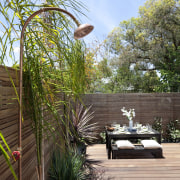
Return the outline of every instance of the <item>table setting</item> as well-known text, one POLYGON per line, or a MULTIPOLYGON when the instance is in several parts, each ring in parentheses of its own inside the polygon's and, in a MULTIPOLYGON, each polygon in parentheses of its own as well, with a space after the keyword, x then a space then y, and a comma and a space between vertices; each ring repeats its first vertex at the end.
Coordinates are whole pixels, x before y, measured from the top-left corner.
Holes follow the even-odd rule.
POLYGON ((139 134, 152 134, 155 132, 152 129, 151 125, 148 124, 144 125, 143 125, 139 123, 137 121, 131 129, 127 126, 125 125, 127 124, 123 124, 122 126, 119 124, 111 124, 111 126, 106 128, 108 129, 107 130, 111 132, 113 134, 129 134, 133 132, 139 134))

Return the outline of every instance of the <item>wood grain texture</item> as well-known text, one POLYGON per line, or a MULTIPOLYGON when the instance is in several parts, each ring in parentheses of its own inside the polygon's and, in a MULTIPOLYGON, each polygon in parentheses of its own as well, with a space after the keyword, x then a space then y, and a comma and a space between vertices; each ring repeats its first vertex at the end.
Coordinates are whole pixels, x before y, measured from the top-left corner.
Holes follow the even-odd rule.
POLYGON ((83 101, 85 105, 92 105, 92 111, 94 111, 94 115, 93 122, 98 122, 100 127, 100 131, 102 131, 104 126, 112 124, 114 122, 118 123, 122 125, 124 124, 128 125, 128 119, 122 115, 121 107, 125 107, 126 109, 133 108, 135 109, 136 117, 132 120, 135 122, 139 122, 145 125, 148 123, 151 124, 154 122, 154 117, 162 117, 163 122, 164 133, 167 131, 166 127, 167 123, 171 120, 180 119, 180 93, 126 93, 124 94, 87 94, 82 96, 83 101))
MULTIPOLYGON (((4 67, 0 65, 0 130, 5 138, 9 146, 12 151, 17 150, 18 142, 18 103, 14 87, 12 85, 11 80, 13 81, 16 87, 18 93, 18 71, 14 70, 15 69, 9 68, 5 69, 4 67)), ((37 173, 36 168, 37 164, 36 153, 36 145, 35 136, 32 130, 32 121, 27 113, 23 115, 24 121, 22 124, 22 179, 29 180, 37 180, 37 173)), ((12 180, 14 179, 6 162, 0 151, 0 180, 12 180)), ((50 136, 50 141, 46 140, 45 141, 44 149, 45 153, 45 170, 46 178, 50 162, 51 152, 53 150, 53 146, 54 142, 50 136)), ((48 113, 44 113, 44 120, 48 122, 53 120, 52 116, 48 113)), ((17 175, 18 172, 18 161, 15 162, 11 159, 12 165, 17 175)), ((0 141, 5 148, 5 146, 0 139, 0 141)))
POLYGON ((176 180, 180 179, 180 144, 178 143, 172 143, 166 144, 164 143, 162 144, 163 148, 163 154, 164 158, 163 159, 159 159, 151 158, 144 156, 144 158, 138 159, 109 159, 108 161, 107 157, 106 148, 104 144, 97 144, 92 146, 88 146, 87 151, 87 156, 88 160, 92 162, 94 168, 95 166, 96 170, 96 171, 103 180, 109 180, 107 179, 118 180, 153 180, 176 180))
MULTIPOLYGON (((98 122, 99 126, 99 131, 104 130, 104 126, 116 122, 122 124, 128 124, 128 120, 122 114, 121 109, 123 106, 127 108, 134 108, 136 112, 135 122, 136 121, 144 124, 148 123, 150 124, 154 121, 154 117, 162 117, 164 127, 166 127, 166 123, 170 120, 172 120, 180 118, 180 93, 163 93, 147 94, 137 93, 135 94, 88 94, 81 97, 86 105, 93 105, 91 109, 95 112, 94 115, 93 122, 98 122)), ((18 72, 12 68, 5 69, 4 67, 0 65, 0 130, 3 134, 6 139, 8 144, 12 151, 17 150, 18 130, 18 103, 15 91, 12 85, 11 80, 14 84, 18 93, 18 72)), ((30 180, 37 180, 36 165, 37 165, 36 158, 36 150, 35 148, 36 144, 34 135, 31 127, 32 123, 30 119, 28 114, 24 114, 24 120, 22 132, 23 151, 22 155, 23 157, 23 178, 30 180)), ((9 169, 3 157, 0 152, 0 179, 6 180, 12 180, 13 178, 9 169)), ((53 140, 47 141, 46 139, 45 144, 45 169, 46 175, 49 165, 50 157, 53 144, 53 140)), ((173 154, 174 148, 173 143, 171 147, 165 147, 170 150, 166 154, 167 156, 180 158, 178 154, 173 154)), ((52 121, 52 117, 48 113, 44 113, 45 121, 52 121)), ((103 156, 102 152, 94 152, 98 154, 97 159, 101 159, 103 156)), ((15 170, 17 173, 18 162, 12 162, 15 170)), ((59 113, 63 113, 63 108, 59 108, 59 113)), ((109 166, 114 166, 116 169, 116 165, 109 164, 109 166)), ((142 167, 137 171, 141 173, 142 167)), ((170 165, 170 172, 172 168, 170 165)), ((56 96, 62 96, 61 94, 56 96)), ((129 168, 128 171, 132 171, 129 168)), ((172 171, 175 173, 177 171, 172 171)), ((163 130, 166 132, 166 129, 163 130)), ((121 166, 123 167, 123 163, 121 166)))

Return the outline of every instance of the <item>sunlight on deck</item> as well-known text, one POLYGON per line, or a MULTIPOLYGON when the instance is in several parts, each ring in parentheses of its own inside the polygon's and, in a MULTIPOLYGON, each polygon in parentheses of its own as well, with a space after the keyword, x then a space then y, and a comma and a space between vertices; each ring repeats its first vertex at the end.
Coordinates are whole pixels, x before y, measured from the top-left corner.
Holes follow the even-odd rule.
POLYGON ((164 158, 160 159, 150 158, 148 156, 140 159, 113 159, 108 160, 107 158, 106 149, 104 144, 98 144, 91 146, 90 145, 87 149, 87 159, 92 161, 94 165, 93 165, 97 170, 98 174, 101 176, 100 179, 105 180, 126 180, 130 179, 137 180, 151 180, 149 179, 158 180, 179 180, 180 178, 180 143, 164 143, 162 144, 163 148, 163 154, 164 158))

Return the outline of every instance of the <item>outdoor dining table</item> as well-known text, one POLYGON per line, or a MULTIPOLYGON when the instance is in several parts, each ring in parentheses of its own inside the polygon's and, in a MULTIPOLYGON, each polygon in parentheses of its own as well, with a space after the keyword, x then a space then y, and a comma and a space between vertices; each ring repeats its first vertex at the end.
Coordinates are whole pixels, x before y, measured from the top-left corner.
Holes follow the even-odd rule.
POLYGON ((110 131, 109 131, 106 126, 105 128, 106 140, 106 147, 108 158, 109 159, 111 159, 111 151, 112 153, 111 145, 111 141, 114 140, 133 140, 137 139, 135 140, 142 139, 149 139, 155 137, 157 141, 157 142, 161 144, 161 133, 153 129, 152 129, 149 131, 119 131, 118 130, 110 131))

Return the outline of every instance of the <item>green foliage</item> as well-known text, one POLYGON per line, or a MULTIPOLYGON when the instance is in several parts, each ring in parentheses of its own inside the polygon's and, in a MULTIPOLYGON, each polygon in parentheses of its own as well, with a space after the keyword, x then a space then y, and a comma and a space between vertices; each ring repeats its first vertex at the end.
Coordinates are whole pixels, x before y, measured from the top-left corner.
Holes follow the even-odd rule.
POLYGON ((103 77, 107 78, 111 76, 112 75, 112 71, 108 65, 108 61, 105 57, 103 60, 99 62, 98 67, 99 70, 103 73, 103 77))
POLYGON ((163 129, 162 126, 162 117, 154 117, 154 121, 152 127, 154 129, 162 133, 163 132, 162 129, 163 129))
MULTIPOLYGON (((173 0, 147 0, 145 4, 139 10, 139 16, 136 18, 132 18, 128 20, 120 22, 120 25, 110 32, 104 43, 104 53, 101 53, 101 64, 107 59, 108 68, 111 69, 112 74, 107 79, 106 73, 101 72, 102 79, 106 78, 106 81, 101 81, 101 92, 111 92, 111 93, 128 92, 179 92, 180 86, 180 27, 180 10, 179 1, 173 0)), ((106 72, 106 69, 101 69, 105 72, 106 72)))
POLYGON ((167 137, 169 142, 180 142, 180 121, 178 120, 171 120, 173 121, 169 121, 169 123, 167 125, 167 137))
POLYGON ((163 136, 163 123, 162 125, 163 120, 162 117, 154 117, 154 121, 152 125, 152 128, 156 130, 161 133, 162 137, 162 141, 164 137, 163 136))
POLYGON ((85 162, 85 157, 75 152, 69 150, 64 153, 58 149, 53 152, 53 153, 51 165, 49 170, 48 173, 49 180, 81 180, 86 179, 85 162))
MULTIPOLYGON (((43 13, 36 16, 29 22, 24 35, 24 54, 23 70, 24 102, 25 111, 28 111, 32 121, 32 126, 35 134, 36 142, 37 161, 39 166, 41 165, 42 139, 44 134, 51 134, 51 136, 55 136, 54 126, 64 123, 65 125, 64 119, 60 116, 59 112, 61 112, 64 105, 67 104, 66 100, 71 97, 78 97, 78 94, 84 92, 86 79, 85 72, 85 63, 84 56, 85 44, 81 41, 77 41, 73 40, 73 35, 72 31, 74 31, 75 23, 69 17, 62 13, 56 12, 46 12, 48 13, 43 13), (62 97, 58 96, 59 92, 63 94, 65 98, 62 101, 62 97), (51 116, 50 120, 45 118, 44 114, 51 116)), ((38 1, 34 0, 26 0, 18 1, 11 0, 0 2, 0 15, 1 19, 0 24, 1 33, 0 40, 0 64, 6 64, 8 60, 14 62, 14 67, 18 67, 17 65, 19 61, 14 52, 14 47, 19 46, 19 34, 26 19, 34 12, 42 7, 51 6, 61 7, 65 9, 69 8, 77 15, 83 15, 84 5, 78 1, 74 0, 47 0, 45 4, 37 4, 38 1)), ((60 141, 62 137, 59 132, 55 132, 60 136, 60 141)))
POLYGON ((162 138, 163 141, 172 142, 179 142, 180 140, 180 124, 179 120, 172 120, 168 122, 170 123, 167 123, 166 128, 167 129, 166 132, 163 133, 163 126, 162 122, 163 122, 161 117, 155 117, 154 120, 152 127, 154 129, 160 132, 161 132, 162 138))
POLYGON ((25 42, 24 65, 23 64, 24 72, 24 90, 26 99, 26 110, 31 116, 33 122, 32 126, 35 132, 38 164, 40 166, 41 162, 42 142, 43 132, 50 133, 55 137, 54 127, 54 121, 56 120, 59 125, 60 121, 65 125, 65 121, 59 113, 66 103, 66 99, 62 100, 62 97, 57 95, 57 93, 62 93, 66 97, 76 97, 78 94, 83 92, 84 83, 83 50, 82 51, 83 44, 80 42, 73 42, 69 21, 61 14, 54 14, 48 13, 46 15, 46 19, 33 18, 31 27, 25 33, 25 42), (48 119, 44 119, 43 113, 45 114, 48 113, 55 118, 48 119))
POLYGON ((100 139, 101 137, 100 142, 103 144, 107 143, 106 142, 106 136, 105 131, 102 131, 100 134, 100 139))
POLYGON ((15 180, 17 180, 18 179, 12 165, 10 161, 10 157, 12 156, 12 152, 7 143, 2 133, 1 132, 0 130, 0 139, 1 137, 0 145, 0 149, 6 161, 13 176, 15 180), (11 155, 11 156, 8 155, 8 151, 7 153, 6 150, 7 148, 8 150, 11 155), (3 142, 6 148, 4 148, 2 142, 1 144, 1 140, 3 142))
POLYGON ((92 43, 91 48, 86 48, 86 55, 85 53, 86 59, 85 63, 86 79, 86 87, 85 92, 87 93, 91 93, 98 92, 101 87, 102 84, 101 79, 103 76, 101 70, 99 70, 99 63, 97 61, 98 57, 97 57, 98 55, 101 51, 102 47, 99 43, 95 41, 95 44, 93 40, 93 45, 92 43))

